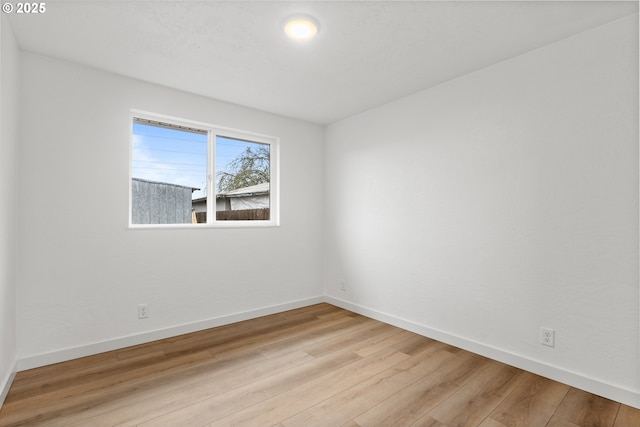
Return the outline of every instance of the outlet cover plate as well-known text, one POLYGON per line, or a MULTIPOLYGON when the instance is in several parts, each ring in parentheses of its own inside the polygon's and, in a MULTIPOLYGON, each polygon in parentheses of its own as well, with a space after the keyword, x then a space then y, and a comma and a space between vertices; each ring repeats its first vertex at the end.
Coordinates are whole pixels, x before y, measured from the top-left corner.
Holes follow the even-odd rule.
POLYGON ((540 342, 541 344, 546 346, 553 347, 555 346, 555 330, 550 328, 542 327, 541 326, 540 333, 540 342))
POLYGON ((148 305, 146 304, 139 304, 138 307, 138 318, 140 319, 147 318, 148 316, 148 305))

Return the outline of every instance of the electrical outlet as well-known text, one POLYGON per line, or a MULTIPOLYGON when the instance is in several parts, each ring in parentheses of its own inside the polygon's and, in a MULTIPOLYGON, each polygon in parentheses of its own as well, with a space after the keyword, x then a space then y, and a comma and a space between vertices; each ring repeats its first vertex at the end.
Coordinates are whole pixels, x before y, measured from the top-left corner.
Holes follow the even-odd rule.
POLYGON ((540 332, 540 343, 545 346, 554 347, 555 343, 555 330, 549 328, 541 327, 540 332))
POLYGON ((347 289, 346 281, 345 279, 341 279, 341 289, 342 291, 346 291, 347 289))
POLYGON ((145 304, 139 304, 138 307, 138 318, 140 319, 147 318, 148 316, 148 306, 145 302, 145 304))

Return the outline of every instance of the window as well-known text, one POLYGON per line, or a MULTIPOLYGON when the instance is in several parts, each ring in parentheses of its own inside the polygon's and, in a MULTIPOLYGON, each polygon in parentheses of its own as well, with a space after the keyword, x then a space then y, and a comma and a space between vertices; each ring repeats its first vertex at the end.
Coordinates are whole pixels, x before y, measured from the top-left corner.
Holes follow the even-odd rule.
POLYGON ((278 142, 276 138, 194 122, 164 117, 134 111, 131 122, 130 209, 130 225, 134 227, 164 226, 183 227, 230 226, 270 226, 278 224, 277 195, 277 164, 278 142))

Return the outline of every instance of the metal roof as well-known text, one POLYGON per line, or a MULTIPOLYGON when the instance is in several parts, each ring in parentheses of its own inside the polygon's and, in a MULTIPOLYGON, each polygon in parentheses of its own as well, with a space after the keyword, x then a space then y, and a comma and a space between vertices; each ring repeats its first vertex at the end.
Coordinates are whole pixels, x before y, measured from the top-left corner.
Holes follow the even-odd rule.
POLYGON ((156 181, 148 180, 134 177, 133 176, 132 181, 147 182, 145 183, 159 184, 166 185, 183 188, 187 188, 191 189, 192 192, 196 191, 201 190, 200 188, 196 188, 194 187, 181 185, 177 184, 158 181, 156 181))
MULTIPOLYGON (((220 198, 224 197, 228 198, 237 197, 243 197, 257 195, 264 195, 269 194, 270 188, 270 184, 267 182, 234 190, 224 193, 218 193, 215 198, 220 198)), ((194 199, 193 198, 193 202, 199 202, 206 201, 207 196, 194 199)))
POLYGON ((218 196, 229 197, 234 197, 251 195, 264 194, 268 194, 270 189, 270 182, 265 182, 267 183, 263 183, 251 186, 241 188, 224 193, 219 193, 218 196))

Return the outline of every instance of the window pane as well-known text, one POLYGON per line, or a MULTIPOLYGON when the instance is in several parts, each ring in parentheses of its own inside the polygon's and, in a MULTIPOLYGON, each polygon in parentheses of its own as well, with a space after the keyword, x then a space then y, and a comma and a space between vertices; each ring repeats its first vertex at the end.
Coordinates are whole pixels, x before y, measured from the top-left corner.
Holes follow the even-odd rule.
POLYGON ((270 145, 266 144, 220 136, 216 136, 216 220, 270 220, 270 145))
POLYGON ((193 206, 203 199, 206 207, 207 160, 207 132, 183 130, 171 125, 153 124, 142 123, 134 120, 132 146, 132 224, 179 224, 197 222, 193 206))

